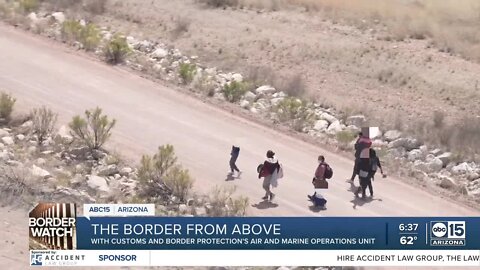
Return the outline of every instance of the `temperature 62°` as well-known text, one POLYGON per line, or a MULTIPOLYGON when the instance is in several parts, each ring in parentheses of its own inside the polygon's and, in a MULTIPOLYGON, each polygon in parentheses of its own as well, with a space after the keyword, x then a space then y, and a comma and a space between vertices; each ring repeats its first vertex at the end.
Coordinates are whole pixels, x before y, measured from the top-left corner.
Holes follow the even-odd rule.
POLYGON ((418 238, 417 236, 401 236, 400 239, 400 244, 403 245, 413 245, 414 243, 418 238))

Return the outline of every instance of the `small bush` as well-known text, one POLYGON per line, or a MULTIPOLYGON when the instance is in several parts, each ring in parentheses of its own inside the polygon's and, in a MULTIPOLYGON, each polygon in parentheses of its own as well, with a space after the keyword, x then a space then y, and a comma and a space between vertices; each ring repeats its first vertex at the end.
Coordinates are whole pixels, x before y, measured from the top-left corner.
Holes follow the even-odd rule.
POLYGON ((194 89, 198 89, 201 92, 206 94, 207 96, 212 97, 215 93, 216 84, 214 80, 213 80, 211 76, 205 74, 201 74, 201 76, 197 76, 199 74, 195 75, 193 80, 192 83, 194 89))
POLYGON ((99 45, 101 40, 100 31, 96 25, 89 22, 86 26, 82 27, 80 34, 80 40, 79 40, 83 45, 85 50, 90 51, 95 50, 98 46, 99 45))
POLYGON ((180 199, 180 201, 185 201, 187 197, 188 193, 189 193, 193 186, 193 181, 188 171, 189 170, 184 169, 180 166, 177 165, 170 170, 165 178, 165 183, 167 187, 171 190, 172 194, 180 199))
POLYGON ((67 20, 63 22, 61 29, 61 35, 63 40, 66 41, 76 41, 80 39, 82 28, 83 28, 79 21, 75 20, 67 20))
POLYGON ((177 157, 175 156, 174 147, 170 145, 159 146, 158 152, 152 157, 148 155, 144 155, 141 160, 140 166, 138 171, 138 175, 140 182, 140 196, 154 201, 158 199, 166 200, 171 195, 178 197, 181 201, 185 200, 193 185, 193 180, 189 174, 188 170, 183 169, 180 165, 177 164, 177 157))
POLYGON ((111 129, 117 124, 115 119, 110 120, 107 115, 102 115, 102 110, 98 107, 92 110, 86 110, 85 113, 86 119, 79 116, 75 116, 69 124, 73 136, 78 139, 86 146, 92 150, 100 149, 106 142, 110 138, 111 134, 111 129))
POLYGON ((443 127, 444 125, 445 114, 443 112, 439 111, 435 111, 433 115, 433 121, 434 127, 438 129, 443 127))
POLYGON ((223 93, 227 101, 231 102, 232 103, 239 101, 248 90, 248 86, 247 83, 243 82, 232 81, 232 82, 225 84, 224 88, 223 89, 223 93))
POLYGON ((53 130, 54 130, 57 118, 57 114, 45 107, 40 108, 31 110, 30 116, 33 123, 32 129, 33 133, 37 135, 37 140, 39 144, 42 144, 47 137, 52 134, 53 130))
POLYGON ((279 121, 284 122, 289 124, 297 131, 302 131, 304 127, 308 125, 312 125, 315 119, 315 115, 308 102, 292 97, 288 97, 283 100, 275 107, 277 115, 279 121))
POLYGON ((16 99, 11 96, 10 95, 3 92, 2 92, 0 96, 0 117, 1 119, 10 120, 10 117, 13 110, 14 105, 16 101, 16 99))
POLYGON ((118 64, 124 62, 124 61, 127 56, 131 51, 131 50, 126 40, 126 38, 118 34, 117 34, 112 37, 112 38, 106 45, 104 49, 104 54, 107 62, 113 64, 118 64))
POLYGON ((100 31, 96 25, 92 23, 88 23, 86 26, 81 25, 79 21, 73 20, 66 20, 62 25, 61 32, 63 40, 72 42, 76 41, 80 42, 83 46, 85 50, 89 51, 93 50, 97 48, 101 40, 100 31))
POLYGON ((354 141, 357 136, 356 133, 347 130, 343 130, 338 132, 337 132, 336 136, 338 142, 345 146, 354 141))
POLYGON ((248 208, 249 200, 247 197, 239 196, 241 197, 234 198, 233 195, 235 191, 235 187, 215 187, 210 194, 208 202, 210 206, 207 212, 209 216, 219 217, 220 216, 245 216, 248 208))
POLYGON ((296 75, 289 77, 285 79, 276 79, 274 83, 273 83, 275 88, 288 94, 288 96, 297 97, 303 97, 306 93, 306 88, 305 83, 301 75, 300 74, 296 74, 296 75))
POLYGON ((193 79, 196 73, 196 65, 194 64, 185 63, 181 63, 179 67, 179 75, 182 80, 183 83, 185 84, 189 84, 193 79))
POLYGON ((19 1, 18 1, 20 8, 20 9, 26 13, 29 13, 34 11, 38 9, 39 5, 39 4, 38 0, 21 0, 19 1))
POLYGON ((179 37, 184 33, 188 32, 189 27, 191 23, 191 22, 189 19, 181 17, 180 17, 175 20, 175 26, 172 31, 171 33, 175 39, 179 37))

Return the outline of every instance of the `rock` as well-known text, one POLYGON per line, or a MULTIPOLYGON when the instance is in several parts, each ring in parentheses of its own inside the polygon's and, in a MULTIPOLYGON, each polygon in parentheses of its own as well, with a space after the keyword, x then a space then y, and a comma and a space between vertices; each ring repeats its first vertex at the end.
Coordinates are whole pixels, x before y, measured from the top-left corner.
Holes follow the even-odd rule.
POLYGON ((234 73, 232 76, 232 80, 236 81, 237 82, 241 82, 243 81, 243 77, 242 75, 238 73, 234 73))
POLYGON ((338 121, 339 120, 330 114, 325 112, 324 112, 320 114, 319 117, 321 119, 328 121, 329 123, 333 123, 338 121))
POLYGON ((73 141, 73 137, 71 136, 69 128, 64 125, 62 126, 61 126, 57 132, 57 136, 67 143, 69 143, 73 141))
POLYGON ((168 51, 162 48, 157 48, 154 52, 153 50, 152 57, 156 59, 160 59, 164 58, 168 56, 168 51))
POLYGON ((470 172, 469 174, 468 172, 467 178, 469 181, 473 181, 478 179, 480 178, 480 174, 477 172, 470 172))
POLYGON ((423 145, 419 147, 419 149, 425 156, 428 152, 428 147, 425 145, 423 145))
POLYGON ((246 92, 243 98, 247 101, 252 102, 256 99, 256 95, 250 91, 246 92))
POLYGON ((187 205, 185 204, 180 204, 178 208, 179 212, 182 213, 187 213, 189 209, 187 205))
POLYGON ((346 127, 346 131, 350 132, 351 133, 356 135, 357 134, 362 130, 357 126, 355 125, 350 125, 346 127))
POLYGON ((50 177, 52 175, 49 172, 35 165, 32 165, 32 167, 31 172, 33 176, 41 177, 45 179, 50 177))
POLYGON ((330 135, 334 135, 343 130, 342 125, 338 120, 332 123, 331 123, 327 129, 326 133, 330 135))
POLYGON ((288 96, 287 94, 282 91, 278 92, 277 92, 272 95, 273 98, 284 98, 288 96))
POLYGON ((384 137, 387 142, 391 142, 396 140, 400 138, 401 134, 401 132, 397 130, 388 130, 384 135, 384 137))
POLYGON ((5 137, 10 135, 8 131, 4 129, 0 129, 0 137, 5 137))
POLYGON ((118 173, 119 173, 118 167, 115 164, 111 164, 111 165, 100 167, 98 169, 98 176, 112 176, 118 173))
POLYGON ((438 149, 431 150, 430 153, 431 154, 435 156, 436 156, 440 155, 443 151, 442 150, 437 148, 438 149))
POLYGON ((373 140, 372 145, 373 147, 378 148, 382 148, 387 146, 388 144, 388 143, 380 139, 375 139, 377 140, 373 140))
POLYGON ((195 210, 196 215, 199 216, 207 216, 207 212, 205 208, 206 207, 196 207, 195 210))
POLYGON ((396 148, 391 148, 386 152, 392 156, 398 158, 405 157, 407 152, 404 147, 400 147, 396 148))
POLYGON ((359 127, 363 127, 366 122, 366 120, 365 116, 361 115, 352 115, 354 116, 349 116, 346 120, 345 124, 348 125, 353 125, 359 127))
POLYGON ((443 176, 443 175, 439 177, 440 181, 439 186, 446 189, 452 189, 456 187, 457 185, 457 184, 454 179, 450 178, 451 177, 443 176))
POLYGON ((465 174, 468 173, 472 172, 472 169, 468 163, 464 162, 456 166, 454 166, 451 170, 452 174, 457 175, 465 174))
POLYGON ((103 192, 109 192, 110 190, 110 189, 107 182, 105 178, 99 176, 91 175, 87 177, 87 183, 90 188, 95 190, 99 190, 103 192))
POLYGON ((144 40, 139 42, 134 45, 134 49, 138 50, 145 53, 149 53, 153 51, 154 49, 154 44, 151 42, 147 40, 144 40))
POLYGON ((329 122, 325 120, 317 120, 314 125, 313 129, 317 131, 324 132, 329 126, 329 122))
POLYGON ((276 92, 276 89, 272 86, 268 85, 264 85, 259 87, 254 91, 258 94, 262 94, 265 95, 272 94, 276 92))
POLYGON ((60 24, 62 24, 65 20, 65 16, 63 12, 56 12, 52 13, 52 16, 55 20, 57 22, 60 24))
POLYGON ((36 152, 37 151, 37 147, 35 146, 29 146, 27 150, 30 154, 31 152, 31 154, 36 152))
POLYGON ((248 109, 250 105, 250 102, 246 100, 242 100, 241 102, 240 100, 240 106, 245 109, 248 109))
POLYGON ((430 161, 426 163, 428 171, 429 172, 439 172, 443 167, 443 163, 440 159, 436 158, 435 158, 430 161))
POLYGON ((271 99, 271 102, 272 106, 276 106, 285 99, 282 97, 277 97, 279 98, 275 98, 271 99))
POLYGON ((444 165, 445 166, 450 163, 452 158, 453 154, 449 152, 445 152, 447 153, 444 153, 438 156, 439 159, 442 160, 442 161, 444 165))
POLYGON ((133 169, 129 167, 125 167, 120 170, 120 175, 125 176, 129 176, 133 171, 133 169))
POLYGON ((424 155, 422 151, 418 149, 414 149, 408 153, 408 160, 414 162, 412 161, 418 160, 422 160, 424 155))
POLYGON ((5 145, 2 143, 0 143, 0 150, 5 148, 5 145))
POLYGON ((35 12, 31 12, 27 17, 30 21, 30 27, 32 28, 36 26, 38 22, 39 21, 36 13, 35 12))
POLYGON ((6 150, 2 150, 4 151, 0 152, 0 160, 5 161, 5 162, 10 160, 11 158, 11 153, 10 153, 6 150))
POLYGON ((40 166, 45 164, 46 162, 46 160, 42 158, 38 158, 35 163, 38 165, 40 165, 40 166))
POLYGON ((19 141, 23 141, 25 139, 25 135, 21 134, 17 134, 19 135, 16 135, 16 139, 19 141))
POLYGON ((12 137, 8 136, 7 137, 3 137, 2 140, 4 144, 9 145, 13 145, 14 143, 14 139, 12 137))
POLYGON ((258 111, 255 107, 251 107, 250 110, 251 113, 257 114, 258 112, 258 111))
POLYGON ((403 147, 408 151, 410 151, 414 149, 419 149, 417 148, 421 145, 420 143, 417 139, 413 138, 400 138, 390 142, 388 146, 390 148, 394 148, 403 147))

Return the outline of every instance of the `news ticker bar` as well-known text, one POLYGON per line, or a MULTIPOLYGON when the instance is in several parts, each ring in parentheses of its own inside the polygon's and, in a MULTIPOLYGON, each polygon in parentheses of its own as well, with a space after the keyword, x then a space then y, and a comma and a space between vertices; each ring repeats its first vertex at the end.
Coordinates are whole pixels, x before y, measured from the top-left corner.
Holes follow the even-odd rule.
POLYGON ((300 266, 414 266, 423 267, 446 266, 480 266, 480 250, 395 250, 371 251, 349 250, 336 251, 330 250, 195 250, 121 250, 117 251, 107 250, 96 251, 80 250, 33 250, 30 254, 30 265, 35 266, 186 266, 300 266))
POLYGON ((256 250, 260 249, 281 250, 420 250, 480 250, 480 218, 466 217, 362 217, 247 217, 243 218, 233 217, 131 217, 127 218, 113 217, 80 217, 76 219, 77 249, 88 250, 256 250))

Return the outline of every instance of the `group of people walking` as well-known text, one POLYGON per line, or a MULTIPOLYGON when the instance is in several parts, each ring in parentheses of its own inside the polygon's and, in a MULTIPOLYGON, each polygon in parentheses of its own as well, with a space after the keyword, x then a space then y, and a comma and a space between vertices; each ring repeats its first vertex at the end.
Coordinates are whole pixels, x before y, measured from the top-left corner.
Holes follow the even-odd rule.
MULTIPOLYGON (((360 131, 355 146, 355 160, 352 175, 348 181, 353 184, 356 177, 358 174, 360 186, 355 189, 354 193, 357 198, 361 194, 362 198, 366 198, 366 190, 368 189, 371 197, 373 194, 373 187, 372 182, 378 169, 383 177, 387 177, 384 173, 378 156, 376 152, 372 147, 372 142, 368 135, 360 131)), ((272 150, 268 150, 266 154, 266 160, 257 167, 258 179, 263 178, 262 186, 265 191, 265 195, 261 198, 264 200, 274 200, 275 194, 271 191, 272 187, 276 187, 279 179, 283 177, 283 169, 277 158, 272 150)), ((316 207, 325 207, 327 201, 323 195, 323 190, 328 189, 328 181, 333 175, 333 171, 329 164, 325 162, 325 157, 321 154, 318 158, 318 165, 315 171, 312 181, 314 189, 313 195, 307 195, 308 199, 313 202, 316 207)), ((236 164, 240 151, 239 146, 232 146, 230 164, 231 175, 235 174, 239 177, 241 173, 236 164)))

